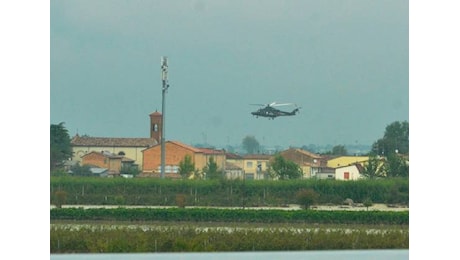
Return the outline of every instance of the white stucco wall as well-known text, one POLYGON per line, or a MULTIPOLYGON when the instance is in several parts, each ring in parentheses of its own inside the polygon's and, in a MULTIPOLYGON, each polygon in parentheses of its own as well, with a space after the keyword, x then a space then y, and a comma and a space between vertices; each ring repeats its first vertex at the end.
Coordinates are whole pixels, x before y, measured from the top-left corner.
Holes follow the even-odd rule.
POLYGON ((348 166, 337 168, 336 167, 335 174, 335 179, 338 180, 345 180, 344 177, 344 173, 347 172, 349 173, 349 179, 347 180, 357 180, 360 178, 360 174, 357 167, 354 165, 350 165, 352 166, 348 166))

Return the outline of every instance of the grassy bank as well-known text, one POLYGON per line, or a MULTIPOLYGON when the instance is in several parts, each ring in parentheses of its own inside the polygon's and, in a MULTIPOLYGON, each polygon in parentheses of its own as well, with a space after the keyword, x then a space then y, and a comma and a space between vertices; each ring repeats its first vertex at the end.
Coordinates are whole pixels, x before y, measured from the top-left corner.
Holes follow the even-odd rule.
POLYGON ((50 246, 51 253, 76 253, 157 252, 211 252, 234 251, 272 251, 295 250, 325 250, 348 249, 408 249, 409 243, 409 237, 408 226, 382 225, 321 225, 244 223, 205 223, 183 222, 179 223, 171 222, 144 222, 140 223, 124 222, 86 222, 82 221, 62 222, 58 221, 51 224, 50 233, 51 237, 50 246))

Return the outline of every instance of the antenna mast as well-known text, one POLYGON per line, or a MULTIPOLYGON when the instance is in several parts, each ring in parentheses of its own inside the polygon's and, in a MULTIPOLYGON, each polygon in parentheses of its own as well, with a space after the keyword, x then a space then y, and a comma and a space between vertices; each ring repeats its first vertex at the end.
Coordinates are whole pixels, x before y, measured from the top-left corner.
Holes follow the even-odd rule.
POLYGON ((161 140, 161 175, 160 175, 162 179, 165 178, 165 96, 166 92, 169 87, 168 79, 167 75, 168 71, 168 66, 167 57, 162 56, 161 60, 161 64, 162 82, 162 133, 160 138, 161 140))

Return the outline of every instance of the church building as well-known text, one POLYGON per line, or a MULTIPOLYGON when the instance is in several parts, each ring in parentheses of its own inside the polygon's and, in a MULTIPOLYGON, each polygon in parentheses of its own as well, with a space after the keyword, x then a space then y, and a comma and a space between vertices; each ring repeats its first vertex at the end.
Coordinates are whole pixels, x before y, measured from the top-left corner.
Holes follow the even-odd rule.
POLYGON ((97 152, 101 153, 106 152, 128 158, 134 160, 134 164, 136 164, 141 171, 143 168, 143 156, 142 151, 158 144, 161 142, 162 134, 161 130, 163 121, 161 112, 155 111, 149 115, 150 119, 150 138, 127 138, 105 137, 99 137, 79 136, 78 134, 72 138, 71 143, 73 155, 72 160, 82 163, 82 157, 92 152, 97 152))

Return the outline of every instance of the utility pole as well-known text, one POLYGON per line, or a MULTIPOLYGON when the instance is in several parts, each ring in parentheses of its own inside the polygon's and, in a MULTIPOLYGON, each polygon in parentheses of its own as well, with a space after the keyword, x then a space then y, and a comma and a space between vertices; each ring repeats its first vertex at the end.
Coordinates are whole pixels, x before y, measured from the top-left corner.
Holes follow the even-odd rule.
POLYGON ((162 179, 165 178, 165 96, 166 92, 169 87, 167 75, 168 71, 168 68, 167 57, 162 57, 161 60, 162 83, 162 133, 160 139, 161 137, 161 175, 160 175, 162 179))

